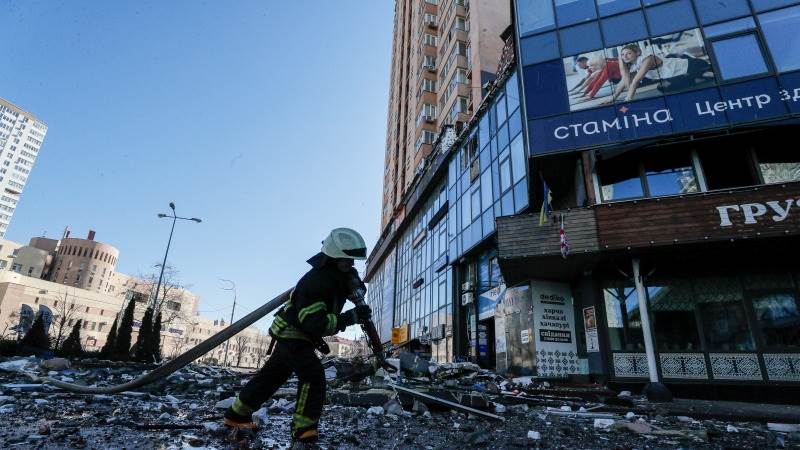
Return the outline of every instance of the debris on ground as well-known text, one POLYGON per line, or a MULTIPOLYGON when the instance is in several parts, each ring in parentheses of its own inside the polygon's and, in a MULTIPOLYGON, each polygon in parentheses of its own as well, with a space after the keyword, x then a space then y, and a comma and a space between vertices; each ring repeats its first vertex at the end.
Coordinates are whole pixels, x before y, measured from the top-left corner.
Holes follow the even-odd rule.
MULTIPOLYGON (((327 402, 319 428, 323 448, 423 448, 427 449, 476 448, 800 448, 800 414, 794 421, 788 411, 800 411, 799 407, 782 407, 780 414, 757 420, 708 417, 709 408, 682 399, 671 407, 650 403, 642 396, 631 394, 621 395, 600 385, 574 384, 531 377, 514 378, 487 371, 472 363, 436 364, 411 354, 389 361, 401 369, 397 379, 382 373, 373 375, 366 360, 334 358, 323 361, 329 381, 327 402)), ((238 392, 255 372, 192 364, 151 385, 116 395, 77 394, 31 382, 27 374, 73 379, 75 383, 91 386, 111 386, 133 379, 156 366, 91 359, 45 360, 31 357, 0 359, 0 416, 5 426, 0 431, 0 448, 115 448, 216 449, 231 448, 221 416, 238 392)), ((286 448, 288 444, 298 382, 294 377, 252 415, 259 428, 250 448, 286 448)))

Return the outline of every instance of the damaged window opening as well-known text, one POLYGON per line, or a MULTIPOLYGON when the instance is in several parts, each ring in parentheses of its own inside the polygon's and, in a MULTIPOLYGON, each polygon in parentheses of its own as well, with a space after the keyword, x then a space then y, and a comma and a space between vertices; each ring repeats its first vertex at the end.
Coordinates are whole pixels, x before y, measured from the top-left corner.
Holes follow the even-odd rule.
POLYGON ((630 152, 613 158, 598 161, 597 168, 597 175, 600 183, 603 201, 621 200, 648 197, 655 197, 686 194, 699 192, 696 174, 693 167, 689 150, 682 150, 676 149, 668 152, 655 150, 647 151, 630 152))

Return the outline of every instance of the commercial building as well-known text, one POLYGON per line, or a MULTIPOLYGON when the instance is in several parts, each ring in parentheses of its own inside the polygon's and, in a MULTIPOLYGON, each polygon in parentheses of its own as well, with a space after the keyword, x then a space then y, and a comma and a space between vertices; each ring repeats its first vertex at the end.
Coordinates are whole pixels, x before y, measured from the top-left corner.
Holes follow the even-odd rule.
POLYGON ((504 44, 499 34, 510 24, 510 9, 508 3, 491 0, 396 0, 395 7, 391 76, 387 120, 382 223, 383 227, 393 218, 400 218, 404 213, 401 200, 430 153, 441 127, 445 125, 461 125, 470 119, 483 96, 482 86, 494 78, 496 65, 504 44))
POLYGON ((468 358, 499 370, 559 377, 582 374, 613 383, 663 382, 674 390, 695 388, 719 390, 746 385, 750 392, 796 388, 800 382, 800 266, 795 255, 800 243, 800 155, 791 145, 800 109, 800 55, 794 45, 800 14, 800 0, 748 0, 716 2, 697 0, 642 1, 636 0, 516 0, 513 39, 519 57, 506 82, 494 87, 475 116, 449 147, 440 140, 438 157, 402 198, 408 215, 419 217, 388 224, 368 262, 371 301, 383 324, 382 337, 388 344, 387 328, 408 327, 409 337, 431 342, 430 353, 438 359, 468 358), (517 104, 511 97, 518 94, 520 119, 510 119, 507 129, 521 130, 522 164, 514 164, 514 136, 496 131, 517 104), (504 159, 504 144, 511 141, 510 168, 498 163, 499 185, 492 179, 492 197, 484 196, 483 168, 504 159), (444 219, 446 249, 441 253, 427 251, 428 238, 444 219), (425 315, 429 297, 445 307, 444 331, 438 315, 425 315), (437 298, 427 286, 442 274, 449 276, 437 298), (431 216, 419 213, 426 204, 433 204, 431 216))
POLYGON ((42 145, 47 131, 47 125, 31 114, 4 99, 0 98, 0 238, 4 237, 42 145))

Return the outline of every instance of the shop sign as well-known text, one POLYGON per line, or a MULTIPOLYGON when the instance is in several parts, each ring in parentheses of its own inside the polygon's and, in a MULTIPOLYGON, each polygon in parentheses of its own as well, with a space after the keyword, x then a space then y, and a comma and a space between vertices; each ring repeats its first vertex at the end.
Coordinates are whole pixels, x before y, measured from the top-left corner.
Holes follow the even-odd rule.
POLYGON ((748 225, 757 224, 757 218, 762 217, 773 222, 781 222, 787 218, 793 206, 800 207, 800 199, 787 199, 778 201, 774 200, 763 203, 749 203, 717 206, 720 222, 720 227, 726 227, 734 225, 730 214, 740 212, 734 220, 738 222, 743 219, 740 223, 744 225, 748 225))
POLYGON ((607 106, 529 121, 532 152, 534 156, 555 152, 593 146, 638 140, 646 137, 670 135, 788 116, 800 109, 800 77, 796 73, 775 78, 771 77, 731 85, 710 88, 607 106))
POLYGON ((494 312, 498 302, 502 300, 506 291, 506 285, 502 283, 497 286, 481 294, 478 299, 478 308, 479 320, 483 320, 494 316, 494 312))
POLYGON ((405 343, 408 341, 409 329, 410 324, 405 324, 398 327, 392 328, 392 337, 391 341, 393 345, 397 345, 405 343))
POLYGON ((564 283, 534 280, 531 284, 531 288, 533 296, 534 320, 535 331, 534 336, 538 375, 543 376, 567 377, 567 375, 579 372, 573 303, 570 286, 564 283))
POLYGON ((585 333, 587 352, 592 353, 599 352, 599 342, 597 329, 590 330, 586 330, 585 333))
POLYGON ((583 317, 587 352, 599 352, 599 344, 595 308, 594 306, 591 307, 583 308, 583 317))
POLYGON ((525 330, 521 330, 521 340, 522 344, 526 344, 530 343, 530 334, 531 334, 529 329, 523 329, 525 330))

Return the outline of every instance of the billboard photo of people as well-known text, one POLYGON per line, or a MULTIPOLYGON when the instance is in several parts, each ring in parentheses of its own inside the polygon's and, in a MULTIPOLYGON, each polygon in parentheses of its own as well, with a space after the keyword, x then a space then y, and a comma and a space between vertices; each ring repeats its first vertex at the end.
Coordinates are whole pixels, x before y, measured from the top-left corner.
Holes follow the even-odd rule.
POLYGON ((620 79, 619 65, 616 58, 607 58, 604 50, 598 50, 563 59, 569 96, 570 111, 575 111, 599 106, 610 97, 613 91, 612 83, 618 83, 620 79))
POLYGON ((655 38, 622 45, 613 49, 619 61, 621 80, 616 86, 610 100, 621 102, 628 102, 659 95, 706 87, 714 83, 715 77, 699 29, 692 29, 655 38))
POLYGON ((628 102, 661 95, 659 88, 660 84, 660 75, 656 68, 652 67, 654 54, 650 40, 641 40, 605 50, 611 59, 616 59, 620 77, 613 85, 613 93, 604 100, 603 104, 610 104, 615 101, 628 102))
POLYGON ((715 76, 701 33, 699 29, 692 29, 651 39, 655 61, 661 80, 661 92, 667 94, 706 87, 715 84, 715 76))

